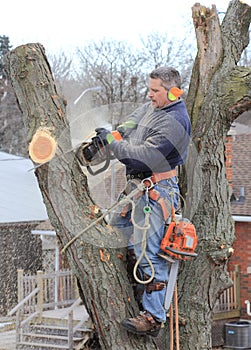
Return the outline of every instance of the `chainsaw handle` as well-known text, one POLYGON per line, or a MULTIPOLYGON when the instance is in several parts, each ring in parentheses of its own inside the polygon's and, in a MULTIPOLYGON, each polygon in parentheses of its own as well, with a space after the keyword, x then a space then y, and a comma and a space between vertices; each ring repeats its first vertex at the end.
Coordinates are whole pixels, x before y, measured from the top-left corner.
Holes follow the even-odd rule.
POLYGON ((105 162, 104 166, 95 171, 94 172, 90 165, 86 166, 86 167, 89 173, 93 176, 94 176, 101 173, 107 169, 109 167, 111 158, 110 156, 109 149, 108 151, 107 149, 105 162))
POLYGON ((103 155, 103 150, 105 150, 105 162, 104 166, 95 171, 94 172, 90 165, 87 165, 86 167, 89 173, 93 176, 94 176, 101 173, 106 170, 109 166, 110 164, 111 156, 109 148, 109 145, 100 138, 99 135, 96 135, 96 136, 92 138, 92 141, 94 145, 95 145, 97 149, 97 152, 99 155, 101 159, 103 155), (100 145, 102 146, 102 152, 101 150, 100 145))

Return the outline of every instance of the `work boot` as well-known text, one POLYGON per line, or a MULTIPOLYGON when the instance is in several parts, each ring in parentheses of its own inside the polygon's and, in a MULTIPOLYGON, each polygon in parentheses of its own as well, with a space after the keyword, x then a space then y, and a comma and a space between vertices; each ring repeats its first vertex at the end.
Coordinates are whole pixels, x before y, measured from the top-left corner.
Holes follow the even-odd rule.
POLYGON ((156 321, 150 313, 146 311, 140 313, 140 315, 133 318, 124 319, 121 323, 122 326, 128 331, 136 334, 143 335, 149 335, 155 337, 157 337, 161 328, 161 322, 156 321))

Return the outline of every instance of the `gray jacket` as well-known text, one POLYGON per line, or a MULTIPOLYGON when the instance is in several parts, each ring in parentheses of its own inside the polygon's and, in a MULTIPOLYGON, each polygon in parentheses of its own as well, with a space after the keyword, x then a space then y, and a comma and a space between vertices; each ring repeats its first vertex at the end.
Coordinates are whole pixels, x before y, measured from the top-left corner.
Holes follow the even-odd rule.
POLYGON ((154 108, 148 103, 139 108, 127 118, 136 122, 136 129, 125 135, 126 137, 121 141, 114 140, 109 146, 117 159, 125 165, 127 174, 135 174, 139 172, 148 174, 154 172, 165 172, 182 164, 186 161, 188 153, 188 148, 190 140, 191 127, 190 120, 184 103, 182 99, 160 109, 154 108))

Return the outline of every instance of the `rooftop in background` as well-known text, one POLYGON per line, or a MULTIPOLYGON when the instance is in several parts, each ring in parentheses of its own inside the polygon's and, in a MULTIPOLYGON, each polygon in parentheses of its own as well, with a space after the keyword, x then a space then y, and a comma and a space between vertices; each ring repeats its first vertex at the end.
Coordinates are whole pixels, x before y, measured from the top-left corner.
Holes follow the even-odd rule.
POLYGON ((231 206, 233 215, 244 216, 251 216, 251 112, 245 112, 233 123, 232 132, 233 130, 232 157, 233 185, 233 193, 237 200, 232 202, 231 206), (245 198, 240 198, 243 194, 245 198))
POLYGON ((48 219, 46 210, 38 184, 37 180, 33 171, 27 171, 33 167, 32 161, 28 159, 3 152, 0 152, 0 223, 30 222, 31 221, 43 221, 48 219))

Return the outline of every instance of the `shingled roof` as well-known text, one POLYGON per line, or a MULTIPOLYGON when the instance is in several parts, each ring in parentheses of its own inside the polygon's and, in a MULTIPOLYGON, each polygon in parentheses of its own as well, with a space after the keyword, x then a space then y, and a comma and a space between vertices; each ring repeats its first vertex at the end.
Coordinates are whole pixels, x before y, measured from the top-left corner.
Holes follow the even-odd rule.
POLYGON ((250 126, 236 123, 234 128, 235 132, 233 136, 232 149, 232 173, 233 195, 233 199, 236 198, 231 203, 232 215, 245 216, 251 216, 251 130, 250 126))
POLYGON ((231 206, 233 215, 240 215, 251 216, 251 134, 242 134, 234 136, 233 144, 233 156, 232 160, 233 178, 233 195, 237 200, 233 200, 231 206), (244 199, 239 197, 244 194, 244 199))

